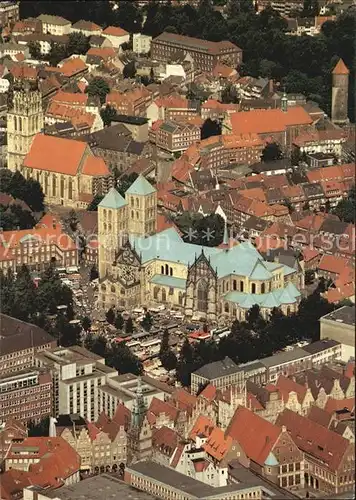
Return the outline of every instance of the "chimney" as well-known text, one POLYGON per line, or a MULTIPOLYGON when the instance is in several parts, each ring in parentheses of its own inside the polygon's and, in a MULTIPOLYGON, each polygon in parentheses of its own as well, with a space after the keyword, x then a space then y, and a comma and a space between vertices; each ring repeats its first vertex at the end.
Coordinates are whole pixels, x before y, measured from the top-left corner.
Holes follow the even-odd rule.
POLYGON ((282 432, 287 432, 287 429, 285 425, 282 425, 282 432))

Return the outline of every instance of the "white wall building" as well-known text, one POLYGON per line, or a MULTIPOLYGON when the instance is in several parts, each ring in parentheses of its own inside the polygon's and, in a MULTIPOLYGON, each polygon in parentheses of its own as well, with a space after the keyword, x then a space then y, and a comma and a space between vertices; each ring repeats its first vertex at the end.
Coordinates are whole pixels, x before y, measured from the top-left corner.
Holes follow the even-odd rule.
POLYGON ((150 50, 152 38, 153 37, 142 34, 133 34, 133 51, 134 53, 143 54, 147 54, 150 50))

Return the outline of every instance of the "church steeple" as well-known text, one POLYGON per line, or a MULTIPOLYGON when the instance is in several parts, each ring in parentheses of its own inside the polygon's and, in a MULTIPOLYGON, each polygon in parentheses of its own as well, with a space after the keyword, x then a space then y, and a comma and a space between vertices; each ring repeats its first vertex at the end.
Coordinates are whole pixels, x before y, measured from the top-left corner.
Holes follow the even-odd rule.
POLYGON ((140 428, 147 410, 143 395, 142 382, 141 376, 139 377, 137 383, 136 398, 133 404, 132 413, 132 426, 136 428, 140 428))
POLYGON ((224 245, 228 245, 229 243, 229 237, 228 235, 227 222, 225 218, 224 224, 224 228, 223 243, 224 245))

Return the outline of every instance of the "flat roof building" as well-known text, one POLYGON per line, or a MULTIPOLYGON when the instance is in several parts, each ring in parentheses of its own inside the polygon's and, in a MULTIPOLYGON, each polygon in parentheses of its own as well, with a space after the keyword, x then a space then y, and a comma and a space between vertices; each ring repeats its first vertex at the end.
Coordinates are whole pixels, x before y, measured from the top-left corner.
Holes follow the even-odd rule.
POLYGON ((344 306, 320 318, 320 338, 333 340, 339 342, 341 345, 341 360, 346 362, 355 357, 355 305, 351 306, 344 306))

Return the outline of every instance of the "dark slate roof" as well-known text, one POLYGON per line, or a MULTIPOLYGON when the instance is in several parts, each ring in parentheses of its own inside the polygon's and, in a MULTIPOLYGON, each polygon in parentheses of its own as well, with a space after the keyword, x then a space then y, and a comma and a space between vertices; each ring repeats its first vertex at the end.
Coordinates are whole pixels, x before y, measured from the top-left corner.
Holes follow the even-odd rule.
POLYGON ((271 249, 264 255, 265 259, 271 262, 279 262, 279 263, 295 269, 297 269, 300 267, 298 263, 298 256, 295 251, 290 249, 279 248, 277 249, 271 249))
POLYGON ((108 127, 93 133, 82 136, 77 139, 87 143, 92 147, 97 147, 99 148, 139 155, 142 153, 145 143, 140 143, 133 140, 130 131, 121 123, 108 127))
POLYGON ((330 348, 331 348, 341 344, 340 343, 334 340, 320 340, 303 347, 303 349, 311 354, 315 354, 323 351, 330 348))
POLYGON ((35 325, 21 321, 17 319, 0 313, 0 351, 1 355, 8 354, 22 350, 28 349, 32 347, 36 348, 49 343, 55 342, 54 338, 41 328, 35 325))
POLYGON ((344 222, 327 218, 328 219, 325 219, 320 228, 320 232, 323 233, 327 233, 339 235, 344 234, 346 229, 347 228, 349 224, 346 222, 344 222))
POLYGON ((324 196, 323 190, 320 184, 318 183, 305 183, 301 185, 304 192, 307 197, 316 196, 324 196))
POLYGON ((112 120, 112 122, 119 123, 126 123, 132 125, 143 125, 147 123, 148 119, 144 117, 125 115, 119 114, 121 115, 116 115, 112 120))
POLYGON ((327 320, 354 326, 355 324, 355 307, 354 305, 352 306, 344 306, 326 315, 321 318, 327 320))
POLYGON ((230 375, 240 371, 239 367, 229 358, 225 356, 225 360, 213 362, 202 367, 193 373, 204 378, 211 380, 221 377, 230 375))
POLYGON ((85 426, 87 425, 85 419, 78 414, 62 414, 56 417, 57 422, 56 423, 57 428, 58 427, 72 427, 74 423, 75 425, 76 426, 85 426))
POLYGON ((257 217, 253 215, 243 223, 243 225, 246 230, 250 230, 263 231, 269 227, 270 223, 270 222, 261 218, 257 217))

